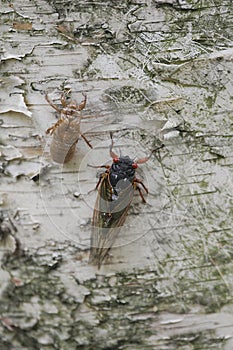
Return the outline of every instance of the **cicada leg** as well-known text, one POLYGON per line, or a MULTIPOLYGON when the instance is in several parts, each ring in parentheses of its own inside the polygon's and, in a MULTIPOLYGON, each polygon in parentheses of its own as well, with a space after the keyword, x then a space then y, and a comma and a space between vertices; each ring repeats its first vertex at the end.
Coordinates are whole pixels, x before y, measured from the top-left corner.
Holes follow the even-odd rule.
POLYGON ((138 190, 143 203, 146 203, 146 201, 141 190, 139 186, 137 186, 137 190, 138 190))
POLYGON ((51 127, 46 130, 46 134, 48 134, 52 135, 57 127, 62 123, 63 123, 64 119, 62 118, 60 119, 51 127))
POLYGON ((82 102, 77 106, 77 110, 80 111, 84 109, 86 105, 87 97, 87 96, 84 92, 83 94, 84 98, 82 102))
POLYGON ((97 164, 97 166, 89 164, 86 165, 93 168, 103 168, 110 169, 111 166, 107 165, 102 165, 98 166, 97 164))
POLYGON ((45 96, 46 101, 50 104, 50 106, 56 110, 57 112, 61 113, 62 111, 62 109, 61 109, 51 101, 49 99, 47 93, 45 96))
POLYGON ((142 186, 146 193, 148 193, 148 189, 147 188, 144 184, 140 179, 135 178, 133 183, 136 189, 138 190, 143 203, 146 203, 146 201, 144 197, 141 189, 139 185, 140 184, 142 186))
POLYGON ((81 136, 90 148, 93 148, 89 141, 88 141, 84 135, 85 134, 81 134, 81 136))
MULTIPOLYGON (((90 190, 88 193, 88 194, 92 193, 92 192, 97 190, 99 187, 103 178, 104 177, 106 176, 106 172, 104 172, 104 173, 100 175, 99 179, 94 189, 90 190)), ((95 166, 88 164, 87 165, 87 166, 95 168, 105 168, 109 169, 111 167, 109 166, 104 166, 106 165, 100 166, 95 166)))
POLYGON ((142 186, 144 189, 146 193, 148 193, 148 189, 147 188, 141 180, 137 178, 136 179, 135 177, 134 182, 139 184, 142 185, 142 186))

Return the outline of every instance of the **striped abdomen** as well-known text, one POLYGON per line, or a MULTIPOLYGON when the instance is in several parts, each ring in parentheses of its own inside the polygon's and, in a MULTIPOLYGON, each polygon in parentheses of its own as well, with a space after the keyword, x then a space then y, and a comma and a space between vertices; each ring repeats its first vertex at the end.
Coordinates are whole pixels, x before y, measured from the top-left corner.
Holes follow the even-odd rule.
POLYGON ((66 163, 71 160, 74 154, 75 150, 80 134, 80 118, 74 117, 75 118, 68 117, 70 118, 66 119, 54 130, 52 142, 50 148, 51 156, 54 161, 58 163, 66 163))

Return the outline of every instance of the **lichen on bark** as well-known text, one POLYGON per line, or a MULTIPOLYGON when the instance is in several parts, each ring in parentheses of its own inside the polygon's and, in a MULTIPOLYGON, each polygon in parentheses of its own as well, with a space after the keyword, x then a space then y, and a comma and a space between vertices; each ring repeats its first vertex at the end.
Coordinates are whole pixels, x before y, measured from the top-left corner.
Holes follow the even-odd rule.
POLYGON ((27 1, 16 0, 12 3, 2 2, 0 13, 1 50, 0 131, 0 204, 3 217, 0 223, 1 266, 0 275, 0 348, 4 350, 21 349, 156 349, 161 350, 232 349, 232 170, 232 28, 231 24, 232 2, 224 1, 137 0, 133 1, 27 1), (86 164, 99 165, 109 163, 110 130, 114 132, 116 150, 133 158, 143 157, 159 144, 164 143, 166 147, 139 170, 139 175, 150 189, 146 205, 142 205, 139 197, 135 197, 124 227, 106 264, 99 271, 88 263, 92 213, 95 200, 96 170, 86 164), (44 133, 59 117, 45 101, 45 92, 50 94, 58 104, 60 95, 66 86, 71 87, 75 99, 79 101, 83 92, 87 92, 87 105, 84 114, 96 116, 82 121, 81 128, 94 147, 91 151, 79 139, 73 159, 65 166, 53 163, 49 152, 50 140, 44 133))

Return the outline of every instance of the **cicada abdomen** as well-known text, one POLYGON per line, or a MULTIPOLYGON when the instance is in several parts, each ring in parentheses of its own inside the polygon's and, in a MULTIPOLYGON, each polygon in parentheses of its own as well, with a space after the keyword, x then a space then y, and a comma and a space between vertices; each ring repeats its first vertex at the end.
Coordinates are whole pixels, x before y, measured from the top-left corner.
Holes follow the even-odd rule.
POLYGON ((101 175, 98 183, 96 189, 98 188, 98 193, 95 205, 92 221, 91 246, 90 251, 90 257, 89 262, 100 267, 106 258, 115 241, 120 230, 124 223, 132 201, 135 190, 138 190, 143 202, 146 202, 142 192, 142 187, 147 194, 148 190, 140 179, 136 177, 136 170, 139 164, 145 163, 151 156, 136 160, 136 162, 127 156, 123 157, 119 157, 112 151, 113 145, 113 140, 109 151, 114 163, 110 166, 101 166, 106 168, 106 171, 101 175))
POLYGON ((50 150, 51 156, 54 161, 58 163, 66 163, 71 160, 73 156, 80 136, 84 139, 88 146, 92 148, 91 144, 90 144, 86 138, 81 132, 80 128, 80 124, 82 117, 81 112, 85 107, 87 98, 84 94, 84 99, 79 105, 74 101, 67 103, 65 93, 61 94, 61 99, 62 109, 49 100, 48 96, 46 94, 46 100, 56 111, 60 113, 60 117, 58 121, 51 127, 46 131, 47 134, 54 135, 51 143, 50 150))
POLYGON ((76 147, 80 134, 80 121, 76 118, 71 118, 65 120, 57 127, 56 127, 53 133, 53 138, 50 146, 50 150, 51 156, 54 161, 58 163, 66 163, 71 160, 74 154, 76 147))

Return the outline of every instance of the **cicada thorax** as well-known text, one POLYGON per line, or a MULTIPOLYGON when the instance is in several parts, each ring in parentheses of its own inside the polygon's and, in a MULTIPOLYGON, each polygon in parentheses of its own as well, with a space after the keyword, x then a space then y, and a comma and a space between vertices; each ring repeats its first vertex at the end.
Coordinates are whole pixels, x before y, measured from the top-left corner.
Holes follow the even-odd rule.
MULTIPOLYGON (((112 223, 114 225, 114 221, 118 220, 120 215, 124 215, 126 213, 123 211, 127 211, 133 197, 134 189, 135 170, 133 167, 134 162, 127 156, 115 159, 112 165, 108 174, 108 185, 106 190, 107 192, 107 197, 110 203, 109 205, 109 209, 113 218, 112 223)), ((117 223, 123 225, 122 219, 117 223)))
POLYGON ((53 133, 53 138, 51 143, 50 150, 51 156, 54 161, 58 163, 66 163, 71 160, 74 154, 78 140, 80 136, 80 122, 81 116, 74 116, 64 117, 63 121, 56 127, 53 133))
POLYGON ((131 185, 132 184, 135 177, 135 169, 133 160, 128 156, 124 156, 126 157, 115 158, 113 159, 113 163, 111 166, 109 174, 109 178, 110 184, 112 187, 114 191, 120 191, 124 189, 130 181, 131 185))

